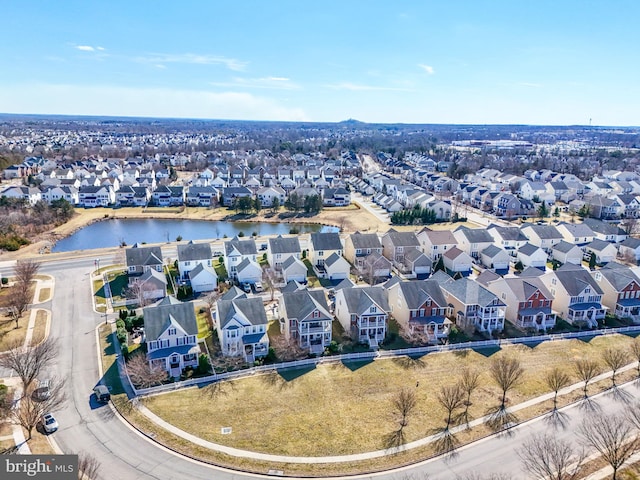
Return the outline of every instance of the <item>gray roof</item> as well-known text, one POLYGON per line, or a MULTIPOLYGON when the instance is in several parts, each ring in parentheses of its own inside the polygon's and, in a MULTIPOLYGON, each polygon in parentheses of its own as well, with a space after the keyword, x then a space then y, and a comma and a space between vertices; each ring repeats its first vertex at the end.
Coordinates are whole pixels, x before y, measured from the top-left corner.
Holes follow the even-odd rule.
POLYGON ((563 241, 559 242, 558 244, 554 245, 553 250, 560 252, 565 254, 569 252, 573 249, 578 248, 575 244, 567 242, 563 240, 563 241))
POLYGON ((386 312, 389 312, 389 305, 387 299, 387 293, 384 288, 373 286, 375 287, 353 288, 343 288, 341 291, 344 296, 348 312, 355 314, 360 314, 367 313, 370 306, 373 304, 377 305, 380 309, 386 312))
MULTIPOLYGON (((466 305, 471 305, 488 306, 495 300, 499 298, 496 295, 488 290, 477 282, 468 278, 462 278, 455 281, 448 281, 443 284, 441 282, 441 288, 449 293, 466 305)), ((505 303, 499 302, 503 305, 505 303)))
POLYGON ((472 229, 462 226, 455 230, 462 232, 470 243, 493 243, 494 241, 493 237, 490 235, 486 229, 472 229))
POLYGON ((345 278, 345 279, 341 281, 336 285, 332 288, 336 291, 343 289, 348 288, 354 287, 355 285, 349 278, 345 278))
POLYGON ((301 249, 298 237, 282 237, 280 234, 278 237, 269 239, 269 247, 272 254, 279 254, 300 253, 301 249))
POLYGON ((411 232, 399 232, 392 228, 385 233, 384 236, 389 238, 394 246, 395 247, 401 246, 406 247, 420 247, 420 244, 415 233, 411 232))
POLYGON ((446 307, 447 303, 438 283, 432 280, 418 280, 414 281, 400 282, 398 285, 401 290, 409 309, 419 309, 426 301, 429 298, 440 307, 446 307))
POLYGON ((232 300, 221 300, 217 302, 217 317, 220 327, 224 328, 234 317, 244 325, 266 325, 268 322, 262 299, 258 297, 246 298, 239 297, 232 300))
POLYGON ((526 225, 522 227, 523 230, 528 229, 534 232, 541 239, 562 239, 562 236, 555 226, 551 225, 537 225, 526 225))
POLYGON ((350 236, 351 241, 355 249, 378 249, 382 248, 380 240, 376 233, 364 233, 356 232, 350 236))
POLYGON ((533 245, 532 244, 527 242, 523 246, 518 249, 518 252, 523 254, 529 256, 536 252, 538 250, 540 250, 540 247, 533 245))
POLYGON ((501 278, 502 278, 500 275, 488 269, 487 269, 482 272, 476 277, 476 281, 480 283, 485 286, 492 282, 501 278))
POLYGON ((146 247, 142 247, 136 243, 132 247, 125 250, 126 262, 126 266, 139 266, 144 265, 149 266, 162 265, 163 261, 162 252, 160 246, 146 247))
POLYGON ((336 253, 334 252, 326 259, 324 263, 326 266, 330 266, 339 261, 342 257, 336 253))
POLYGON ((290 280, 282 289, 281 287, 281 292, 285 293, 286 292, 292 292, 305 289, 304 285, 301 284, 294 280, 290 280))
POLYGON ((177 247, 178 260, 181 262, 186 261, 207 260, 212 258, 210 243, 200 243, 196 244, 190 241, 186 244, 179 244, 177 247))
POLYGON ((624 235, 627 233, 625 231, 616 225, 597 219, 591 218, 585 218, 583 222, 586 225, 594 232, 606 235, 624 235))
POLYGON ((411 249, 404 254, 404 260, 405 264, 409 263, 413 264, 422 265, 427 265, 431 266, 432 260, 418 249, 411 249))
POLYGON ((256 262, 248 258, 244 258, 237 266, 236 269, 237 273, 239 273, 246 269, 248 266, 253 265, 259 267, 257 268, 261 268, 257 261, 256 262))
POLYGON ((203 264, 202 263, 198 263, 195 268, 194 268, 188 272, 189 279, 191 280, 195 279, 198 275, 202 273, 203 271, 207 271, 211 274, 215 275, 217 279, 217 274, 216 274, 214 269, 210 267, 209 267, 205 270, 205 268, 203 264))
POLYGON ((617 291, 621 291, 633 282, 640 284, 640 278, 629 268, 623 265, 618 264, 609 266, 609 264, 598 271, 599 273, 606 278, 617 291))
POLYGON ((197 335, 198 331, 194 307, 193 303, 187 302, 183 303, 178 301, 173 297, 164 297, 166 298, 155 306, 146 307, 143 310, 145 333, 146 340, 151 341, 155 340, 169 327, 173 320, 189 335, 197 335))
POLYGON ((233 251, 235 249, 242 255, 257 255, 257 249, 255 241, 253 239, 241 240, 237 237, 230 240, 225 242, 225 253, 228 257, 233 251))
POLYGON ((326 299, 324 290, 301 290, 292 292, 283 292, 282 299, 285 308, 286 318, 290 319, 295 318, 301 320, 310 315, 313 311, 318 310, 324 315, 325 319, 332 319, 326 299))
POLYGON ((142 285, 148 281, 152 280, 152 283, 156 283, 156 285, 161 285, 166 288, 167 282, 167 278, 165 274, 154 269, 150 268, 139 277, 138 276, 138 280, 142 285))
POLYGON ((611 242, 604 241, 596 238, 591 242, 585 246, 585 248, 598 252, 600 252, 604 250, 604 249, 613 245, 611 242))
POLYGON ((482 254, 492 258, 496 257, 499 253, 504 253, 508 255, 505 250, 493 244, 485 248, 481 253, 482 254))
POLYGON ((447 230, 431 230, 425 227, 418 233, 420 234, 424 233, 429 239, 432 245, 456 245, 457 241, 451 231, 447 230))
POLYGON ((550 292, 542 282, 539 277, 528 277, 524 278, 518 277, 506 277, 503 279, 513 293, 517 302, 527 300, 533 296, 535 292, 539 291, 548 299, 552 299, 553 297, 550 292))
POLYGON ((587 286, 591 286, 596 293, 600 294, 604 293, 597 283, 592 277, 589 271, 579 265, 573 265, 568 263, 557 269, 554 273, 569 295, 574 296, 579 295, 587 286))
POLYGON ((315 251, 334 250, 339 250, 343 249, 339 234, 336 232, 318 232, 311 234, 311 240, 313 247, 315 251))
POLYGON ((502 239, 510 241, 527 241, 527 238, 521 231, 518 227, 509 227, 495 226, 491 226, 487 229, 492 229, 498 233, 502 239))
POLYGON ((583 223, 568 223, 564 222, 559 225, 563 225, 566 230, 575 237, 583 237, 594 236, 594 233, 588 225, 583 223))
POLYGON ((246 298, 247 296, 244 291, 241 290, 241 289, 234 285, 218 299, 221 300, 233 300, 233 299, 241 297, 246 298))
POLYGON ((632 249, 636 249, 640 247, 640 239, 634 237, 630 237, 626 239, 619 245, 621 245, 632 249))

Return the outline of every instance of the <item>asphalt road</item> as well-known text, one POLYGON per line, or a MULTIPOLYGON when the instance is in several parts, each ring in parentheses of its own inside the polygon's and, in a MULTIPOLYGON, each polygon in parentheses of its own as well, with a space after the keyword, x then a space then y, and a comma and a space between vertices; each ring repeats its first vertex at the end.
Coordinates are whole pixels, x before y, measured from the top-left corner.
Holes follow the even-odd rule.
MULTIPOLYGON (((159 446, 132 429, 113 415, 109 407, 92 404, 91 397, 92 388, 99 382, 98 376, 95 328, 105 318, 92 311, 90 273, 94 267, 94 258, 83 258, 42 263, 41 272, 53 275, 56 281, 54 296, 51 305, 53 316, 50 335, 60 341, 61 349, 54 373, 66 379, 68 402, 57 414, 61 429, 53 435, 62 450, 69 453, 89 452, 101 462, 100 478, 121 480, 136 479, 184 480, 217 479, 227 480, 257 477, 212 467, 174 454, 159 446)), ((514 479, 528 479, 521 470, 517 452, 522 448, 522 444, 531 434, 549 431, 556 437, 576 441, 575 429, 584 415, 589 414, 577 406, 564 409, 566 428, 559 428, 544 420, 532 422, 513 429, 509 434, 490 437, 459 450, 454 457, 436 459, 394 472, 358 477, 391 480, 403 480, 407 478, 452 479, 467 473, 503 472, 512 474, 514 479)), ((597 396, 597 403, 606 413, 624 410, 626 404, 614 399, 609 393, 597 396)), ((636 386, 629 385, 624 387, 631 399, 640 398, 640 391, 636 386)), ((11 264, 0 264, 0 270, 9 273, 11 264)), ((108 257, 103 257, 102 262, 110 261, 108 257)))

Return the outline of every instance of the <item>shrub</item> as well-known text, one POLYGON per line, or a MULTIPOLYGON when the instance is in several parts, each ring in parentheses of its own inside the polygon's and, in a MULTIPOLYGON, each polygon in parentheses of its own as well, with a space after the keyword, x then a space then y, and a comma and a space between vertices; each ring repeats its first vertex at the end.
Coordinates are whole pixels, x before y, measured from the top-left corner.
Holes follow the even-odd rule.
POLYGON ((128 314, 128 311, 126 310, 120 310, 119 313, 119 319, 123 320, 127 318, 128 314))
POLYGON ((180 235, 179 234, 176 238, 177 243, 178 242, 182 241, 183 237, 180 235))
POLYGON ((8 278, 4 277, 2 277, 1 281, 2 285, 7 285, 8 283, 8 278))
POLYGON ((245 235, 243 231, 241 231, 238 233, 238 237, 244 237, 245 235))
POLYGON ((133 319, 130 317, 126 317, 124 321, 124 328, 125 328, 127 332, 132 332, 133 328, 133 319))
POLYGON ((124 344, 121 345, 121 351, 126 361, 129 357, 129 350, 128 345, 124 344))
POLYGON ((270 347, 269 348, 268 353, 266 357, 265 358, 266 361, 271 362, 275 362, 277 358, 274 348, 270 347))
POLYGON ((138 316, 140 317, 134 317, 132 321, 132 327, 143 327, 144 325, 144 317, 142 316, 138 316))
POLYGON ((127 339, 127 334, 126 330, 122 329, 118 329, 116 333, 117 340, 118 340, 120 344, 126 345, 127 339))
POLYGON ((336 341, 332 340, 327 348, 330 353, 337 353, 339 349, 339 347, 336 341))
POLYGON ((200 374, 205 374, 209 372, 210 370, 210 364, 208 356, 204 354, 201 354, 198 359, 198 363, 197 372, 200 374))
POLYGON ((116 327, 118 330, 123 329, 125 329, 125 324, 124 320, 120 319, 119 318, 116 322, 116 327))
POLYGON ((289 231, 290 234, 299 234, 300 232, 299 228, 297 227, 291 227, 289 231))

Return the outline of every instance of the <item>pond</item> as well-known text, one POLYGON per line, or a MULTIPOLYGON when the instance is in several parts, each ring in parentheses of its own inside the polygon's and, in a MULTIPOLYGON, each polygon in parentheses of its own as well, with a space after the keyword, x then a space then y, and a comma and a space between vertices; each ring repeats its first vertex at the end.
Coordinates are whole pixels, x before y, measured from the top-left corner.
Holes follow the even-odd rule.
POLYGON ((323 231, 338 231, 337 227, 332 227, 315 224, 266 223, 165 219, 109 219, 89 225, 79 230, 70 236, 59 241, 52 248, 51 252, 63 252, 120 246, 121 244, 132 245, 136 243, 158 243, 174 241, 179 237, 184 241, 223 238, 225 235, 230 238, 242 233, 247 237, 251 236, 255 231, 258 235, 267 235, 288 234, 292 228, 297 228, 300 233, 323 231))

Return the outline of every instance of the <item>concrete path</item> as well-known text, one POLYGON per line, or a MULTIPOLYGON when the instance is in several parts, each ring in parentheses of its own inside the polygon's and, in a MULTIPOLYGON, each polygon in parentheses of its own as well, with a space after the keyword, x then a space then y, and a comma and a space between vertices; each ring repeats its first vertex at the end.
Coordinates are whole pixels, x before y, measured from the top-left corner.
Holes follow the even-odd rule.
MULTIPOLYGON (((23 430, 20 425, 12 425, 12 436, 17 449, 17 454, 26 455, 32 454, 24 434, 23 430)), ((15 396, 19 399, 15 401, 12 407, 13 410, 20 408, 20 398, 22 395, 22 387, 20 381, 16 376, 11 378, 5 378, 4 382, 6 385, 14 388, 15 396)))

